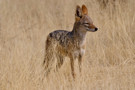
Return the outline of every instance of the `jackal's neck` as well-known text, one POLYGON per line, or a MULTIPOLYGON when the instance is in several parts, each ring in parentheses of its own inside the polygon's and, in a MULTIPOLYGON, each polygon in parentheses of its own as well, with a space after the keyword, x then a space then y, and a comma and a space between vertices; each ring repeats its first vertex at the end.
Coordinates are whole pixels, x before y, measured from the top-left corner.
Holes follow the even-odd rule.
POLYGON ((84 40, 86 36, 86 32, 88 32, 86 30, 82 30, 80 27, 80 24, 76 23, 74 23, 74 26, 72 31, 71 32, 73 36, 74 37, 79 40, 84 40))

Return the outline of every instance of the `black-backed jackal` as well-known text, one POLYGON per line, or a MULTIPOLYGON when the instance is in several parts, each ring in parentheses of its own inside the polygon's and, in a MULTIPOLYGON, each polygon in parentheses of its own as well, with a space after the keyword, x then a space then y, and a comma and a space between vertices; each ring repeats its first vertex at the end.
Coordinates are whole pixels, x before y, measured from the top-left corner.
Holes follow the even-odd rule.
POLYGON ((84 5, 83 4, 81 9, 81 7, 77 5, 76 9, 75 18, 75 22, 73 28, 73 29, 70 33, 70 31, 61 30, 57 30, 53 32, 52 32, 47 36, 46 45, 46 52, 44 62, 46 73, 48 73, 51 69, 51 65, 55 62, 53 58, 55 54, 57 58, 56 70, 57 69, 58 69, 62 66, 64 59, 66 56, 70 58, 71 69, 73 78, 75 78, 74 67, 74 63, 75 59, 78 59, 79 69, 80 73, 81 71, 81 67, 83 59, 84 53, 85 53, 86 33, 89 31, 94 32, 98 30, 98 29, 93 23, 91 19, 88 15, 88 11, 86 6, 84 5))

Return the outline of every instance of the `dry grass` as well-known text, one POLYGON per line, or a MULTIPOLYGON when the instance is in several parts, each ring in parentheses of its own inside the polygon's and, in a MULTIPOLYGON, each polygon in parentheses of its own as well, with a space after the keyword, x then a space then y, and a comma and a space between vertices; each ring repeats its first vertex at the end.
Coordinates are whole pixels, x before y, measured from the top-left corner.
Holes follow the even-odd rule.
POLYGON ((14 0, 0 0, 0 90, 62 90, 131 90, 135 89, 135 14, 134 10, 135 6, 135 0, 73 0, 14 0), (85 3, 89 10, 89 14, 93 20, 95 25, 99 28, 99 31, 92 33, 87 33, 87 48, 84 62, 83 67, 83 72, 81 77, 78 71, 77 60, 75 66, 75 70, 77 74, 77 78, 73 82, 70 71, 69 60, 67 59, 62 67, 58 73, 51 72, 51 75, 42 82, 41 80, 42 74, 42 64, 44 56, 45 41, 48 33, 54 30, 59 29, 63 29, 72 30, 74 19, 75 8, 77 4, 81 5, 85 3))

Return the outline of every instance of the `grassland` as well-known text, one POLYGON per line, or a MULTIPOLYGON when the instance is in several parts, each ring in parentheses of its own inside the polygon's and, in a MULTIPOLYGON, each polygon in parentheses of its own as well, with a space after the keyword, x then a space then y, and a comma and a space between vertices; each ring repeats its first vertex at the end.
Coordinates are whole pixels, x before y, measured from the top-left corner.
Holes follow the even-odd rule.
POLYGON ((134 90, 135 88, 135 11, 134 13, 135 5, 135 0, 0 0, 0 90, 134 90), (41 79, 43 77, 42 72, 43 69, 42 64, 44 56, 45 50, 44 51, 46 37, 48 33, 58 29, 66 29, 70 31, 72 30, 75 19, 75 9, 76 5, 80 5, 85 4, 88 8, 89 12, 89 16, 93 19, 94 23, 100 30, 94 33, 91 32, 87 33, 87 41, 85 59, 83 62, 83 69, 82 76, 80 76, 78 69, 77 61, 75 61, 75 69, 77 76, 76 80, 74 82, 70 72, 69 59, 67 58, 59 72, 52 72, 48 78, 45 78, 43 82, 41 79))

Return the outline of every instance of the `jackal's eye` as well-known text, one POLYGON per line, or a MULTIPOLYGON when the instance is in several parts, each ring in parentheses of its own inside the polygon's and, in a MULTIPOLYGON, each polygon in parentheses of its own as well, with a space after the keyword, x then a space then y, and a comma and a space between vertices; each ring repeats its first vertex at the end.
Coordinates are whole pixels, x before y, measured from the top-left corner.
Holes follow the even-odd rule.
POLYGON ((89 25, 89 23, 84 23, 84 26, 88 27, 89 25))

